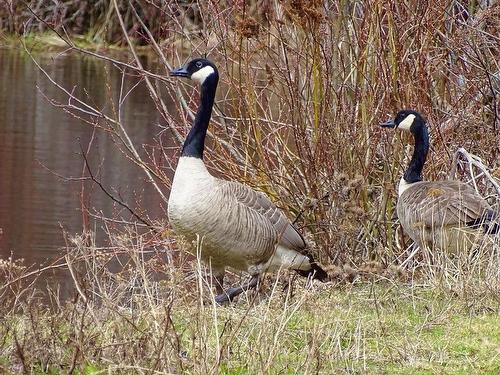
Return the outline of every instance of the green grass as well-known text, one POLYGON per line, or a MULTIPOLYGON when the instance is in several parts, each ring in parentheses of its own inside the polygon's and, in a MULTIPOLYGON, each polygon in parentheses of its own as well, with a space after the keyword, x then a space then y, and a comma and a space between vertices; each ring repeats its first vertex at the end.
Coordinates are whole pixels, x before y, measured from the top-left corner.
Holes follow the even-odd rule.
POLYGON ((500 370, 500 321, 497 302, 494 297, 481 299, 478 304, 472 305, 458 296, 430 287, 418 288, 405 285, 360 283, 356 285, 317 285, 315 290, 307 290, 299 286, 292 298, 281 291, 263 292, 266 296, 253 303, 244 300, 226 307, 200 304, 193 296, 171 300, 172 304, 169 310, 161 303, 147 306, 144 299, 136 310, 115 306, 94 308, 95 322, 80 304, 68 304, 56 313, 31 305, 31 314, 14 314, 4 317, 1 327, 4 331, 8 326, 7 339, 0 348, 0 363, 4 371, 19 368, 19 352, 15 350, 14 333, 25 342, 24 359, 34 373, 66 373, 73 362, 79 374, 89 374, 108 369, 126 372, 133 368, 152 369, 167 372, 243 374, 268 373, 298 374, 305 373, 343 374, 374 373, 399 374, 463 374, 470 373, 497 374, 500 370))
MULTIPOLYGON (((60 52, 68 49, 68 44, 54 32, 48 31, 49 32, 31 33, 20 36, 16 34, 0 33, 0 47, 7 48, 22 48, 23 44, 32 52, 60 52)), ((109 53, 123 53, 128 51, 125 45, 121 45, 108 42, 96 38, 90 33, 83 35, 75 34, 71 36, 71 40, 74 45, 79 48, 91 51, 99 51, 109 53)), ((151 52, 151 47, 147 46, 135 46, 137 53, 141 54, 151 52)))

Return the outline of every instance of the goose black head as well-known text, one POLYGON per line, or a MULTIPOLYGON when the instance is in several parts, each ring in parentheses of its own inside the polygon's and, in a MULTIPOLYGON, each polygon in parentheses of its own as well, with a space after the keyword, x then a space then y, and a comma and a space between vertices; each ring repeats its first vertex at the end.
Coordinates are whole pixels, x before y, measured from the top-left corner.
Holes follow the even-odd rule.
POLYGON ((183 66, 179 68, 175 69, 170 72, 170 76, 185 77, 193 80, 199 83, 199 84, 203 84, 209 78, 218 80, 218 71, 216 66, 210 61, 206 59, 201 58, 197 58, 192 60, 183 66))
POLYGON ((406 109, 398 112, 395 118, 387 121, 387 122, 380 124, 380 126, 390 128, 396 128, 408 131, 415 133, 419 127, 422 127, 426 122, 422 115, 416 111, 408 109, 406 109))

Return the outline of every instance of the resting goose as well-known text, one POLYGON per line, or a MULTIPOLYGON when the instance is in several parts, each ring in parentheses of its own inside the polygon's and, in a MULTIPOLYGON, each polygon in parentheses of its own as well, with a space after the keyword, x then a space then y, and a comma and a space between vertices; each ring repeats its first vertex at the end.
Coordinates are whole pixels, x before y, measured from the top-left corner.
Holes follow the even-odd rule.
POLYGON ((469 249, 474 242, 475 237, 482 227, 484 232, 492 234, 499 231, 499 224, 495 221, 499 216, 483 198, 469 185, 455 180, 431 181, 422 181, 422 171, 429 148, 429 134, 425 119, 417 112, 413 110, 401 110, 394 119, 381 124, 382 127, 395 128, 411 132, 414 138, 415 143, 413 155, 407 169, 399 183, 398 192, 397 214, 404 230, 415 242, 420 247, 437 248, 451 252, 469 249))
POLYGON ((282 212, 270 200, 267 196, 240 183, 216 178, 209 173, 203 161, 204 143, 212 111, 219 75, 216 66, 208 60, 199 58, 191 61, 182 67, 171 71, 170 76, 189 78, 201 85, 200 104, 192 127, 184 143, 173 180, 168 206, 168 214, 169 220, 176 234, 183 235, 190 243, 200 237, 201 255, 202 259, 209 264, 216 281, 216 288, 219 295, 215 298, 218 303, 229 301, 244 291, 257 286, 261 275, 265 272, 286 268, 296 270, 299 274, 324 281, 327 277, 326 273, 305 251, 306 245, 303 238, 282 212), (251 275, 250 283, 223 292, 222 285, 226 267, 247 272, 251 275))

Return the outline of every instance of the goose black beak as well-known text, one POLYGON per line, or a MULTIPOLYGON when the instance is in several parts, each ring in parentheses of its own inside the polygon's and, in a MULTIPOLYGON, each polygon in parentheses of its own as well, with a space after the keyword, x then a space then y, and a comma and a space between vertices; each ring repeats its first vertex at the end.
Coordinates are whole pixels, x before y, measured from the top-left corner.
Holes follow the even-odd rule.
POLYGON ((190 78, 190 76, 188 72, 184 66, 173 70, 170 72, 170 76, 173 76, 190 78))
POLYGON ((395 128, 396 126, 396 125, 393 119, 389 120, 385 122, 380 124, 381 127, 391 128, 395 128))

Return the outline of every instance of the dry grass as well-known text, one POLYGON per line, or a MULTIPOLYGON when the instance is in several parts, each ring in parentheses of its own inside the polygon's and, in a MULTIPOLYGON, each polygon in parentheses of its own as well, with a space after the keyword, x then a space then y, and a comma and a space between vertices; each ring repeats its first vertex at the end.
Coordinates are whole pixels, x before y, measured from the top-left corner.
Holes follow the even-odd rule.
POLYGON ((399 278, 381 275, 373 264, 355 275, 353 282, 335 280, 325 284, 317 283, 307 289, 302 279, 284 277, 267 279, 259 295, 249 293, 230 306, 220 307, 212 304, 204 271, 193 258, 186 264, 180 259, 165 259, 164 252, 155 250, 170 245, 163 240, 124 234, 113 239, 114 247, 98 250, 89 237, 74 238, 65 258, 76 287, 73 299, 62 303, 55 297, 51 309, 40 303, 39 293, 28 287, 24 299, 16 298, 31 280, 16 281, 25 271, 20 267, 2 265, 3 276, 13 284, 1 289, 3 302, 0 308, 0 368, 3 373, 145 373, 244 374, 267 373, 320 373, 324 374, 381 373, 498 373, 500 336, 498 332, 500 283, 498 250, 493 260, 491 254, 473 257, 466 262, 448 258, 439 261, 446 273, 420 272, 418 278, 407 271, 398 273, 399 278), (110 265, 118 270, 110 273, 110 265))

